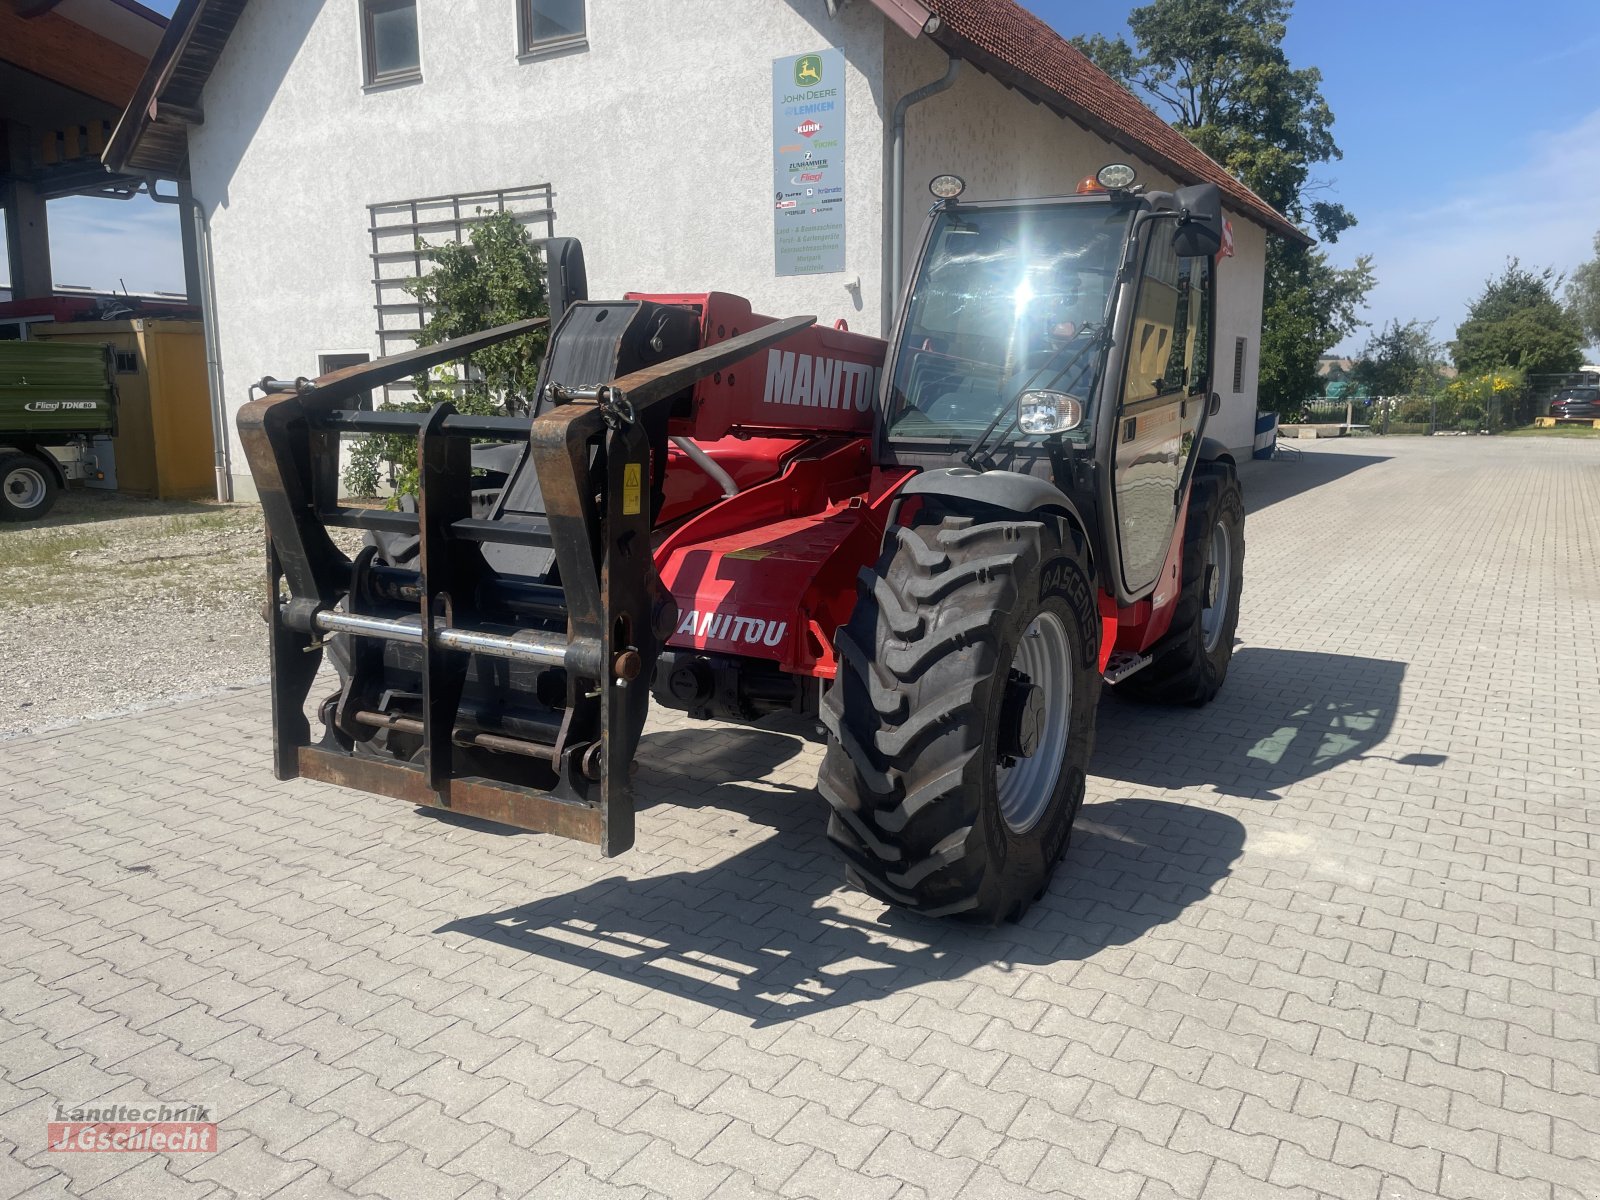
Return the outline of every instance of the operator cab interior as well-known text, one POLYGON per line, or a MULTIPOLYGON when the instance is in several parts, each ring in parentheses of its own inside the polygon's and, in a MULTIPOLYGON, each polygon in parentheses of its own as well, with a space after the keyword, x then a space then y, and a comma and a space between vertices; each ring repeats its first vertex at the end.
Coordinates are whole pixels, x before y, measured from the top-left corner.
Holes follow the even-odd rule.
POLYGON ((1045 392, 1077 405, 1064 439, 1084 444, 1093 428, 1092 405, 1104 356, 1096 352, 1103 339, 1132 209, 1101 196, 1039 204, 945 205, 934 219, 922 267, 911 293, 893 372, 888 434, 897 441, 968 441, 1014 407, 1024 392, 1045 392))

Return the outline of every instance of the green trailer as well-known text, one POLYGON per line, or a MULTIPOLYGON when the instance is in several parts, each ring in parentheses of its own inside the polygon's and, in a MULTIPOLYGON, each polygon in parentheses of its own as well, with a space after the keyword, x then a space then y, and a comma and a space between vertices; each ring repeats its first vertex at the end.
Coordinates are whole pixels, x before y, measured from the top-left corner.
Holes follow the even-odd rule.
POLYGON ((0 341, 0 520, 33 520, 47 515, 60 491, 92 467, 92 447, 96 438, 116 436, 117 402, 114 353, 110 345, 75 344, 40 341, 0 341))

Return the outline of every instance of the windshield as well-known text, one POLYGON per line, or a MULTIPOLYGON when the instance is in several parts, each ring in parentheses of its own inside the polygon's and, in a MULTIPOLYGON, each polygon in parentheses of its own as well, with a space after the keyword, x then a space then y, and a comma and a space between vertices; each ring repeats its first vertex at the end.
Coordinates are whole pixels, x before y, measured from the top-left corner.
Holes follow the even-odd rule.
POLYGON ((939 214, 912 294, 893 377, 888 433, 896 439, 968 439, 978 434, 1025 389, 1059 390, 1079 398, 1085 418, 1067 438, 1085 441, 1093 424, 1091 409, 1103 358, 1101 336, 1130 218, 1128 209, 1101 202, 982 209, 948 208, 939 214))

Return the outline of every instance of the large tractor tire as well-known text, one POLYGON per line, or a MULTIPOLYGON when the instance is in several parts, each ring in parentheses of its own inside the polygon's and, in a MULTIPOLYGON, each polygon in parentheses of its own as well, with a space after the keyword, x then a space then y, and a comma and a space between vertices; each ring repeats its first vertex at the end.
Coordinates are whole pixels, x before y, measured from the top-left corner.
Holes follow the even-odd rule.
POLYGON ((1225 460, 1198 465, 1189 496, 1182 560, 1182 590, 1169 632, 1153 650, 1151 663, 1116 686, 1117 694, 1146 702, 1198 706, 1211 701, 1223 685, 1232 656, 1242 588, 1244 548, 1244 512, 1242 491, 1234 466, 1225 460))
POLYGON ((823 701, 822 716, 829 738, 818 786, 831 807, 828 835, 842 853, 851 882, 879 899, 932 916, 950 915, 991 924, 1018 919, 1042 893, 1066 848, 1083 795, 1101 682, 1097 667, 1098 621, 1089 559, 1079 532, 1055 518, 990 520, 925 509, 917 525, 893 529, 876 568, 862 571, 857 606, 838 638, 839 674, 823 701))
POLYGON ((41 519, 52 510, 60 490, 54 473, 46 463, 29 453, 10 451, 0 453, 0 520, 25 521, 41 519))

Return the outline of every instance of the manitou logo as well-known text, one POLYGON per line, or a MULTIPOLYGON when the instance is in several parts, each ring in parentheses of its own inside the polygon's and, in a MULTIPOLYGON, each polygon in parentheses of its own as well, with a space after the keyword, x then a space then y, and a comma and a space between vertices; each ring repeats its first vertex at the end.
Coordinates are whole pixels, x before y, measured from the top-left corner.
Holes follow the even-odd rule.
POLYGON ((702 613, 690 609, 681 618, 677 634, 712 640, 742 642, 747 644, 774 647, 780 644, 787 630, 787 621, 768 621, 712 611, 702 613))
POLYGON ((868 412, 877 390, 878 369, 865 364, 775 349, 769 351, 763 403, 868 412))

